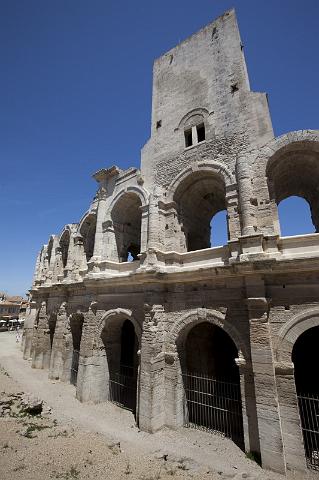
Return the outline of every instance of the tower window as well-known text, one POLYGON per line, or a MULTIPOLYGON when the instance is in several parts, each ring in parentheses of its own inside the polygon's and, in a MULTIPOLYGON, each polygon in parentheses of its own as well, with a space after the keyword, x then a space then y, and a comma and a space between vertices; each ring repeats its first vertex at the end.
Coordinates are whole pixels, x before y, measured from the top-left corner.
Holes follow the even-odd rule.
POLYGON ((205 140, 205 128, 204 124, 199 124, 201 125, 197 125, 196 130, 197 128, 197 138, 198 142, 201 142, 205 140))
POLYGON ((185 146, 188 147, 192 146, 193 144, 192 133, 192 129, 191 129, 184 131, 185 139, 185 146))

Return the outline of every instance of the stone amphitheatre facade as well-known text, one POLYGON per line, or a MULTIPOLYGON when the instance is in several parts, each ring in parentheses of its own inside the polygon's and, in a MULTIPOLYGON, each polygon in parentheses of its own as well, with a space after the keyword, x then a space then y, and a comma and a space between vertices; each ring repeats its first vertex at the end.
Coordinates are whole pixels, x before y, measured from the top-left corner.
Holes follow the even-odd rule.
POLYGON ((263 466, 281 472, 318 467, 319 455, 318 427, 309 424, 311 412, 319 413, 314 367, 319 325, 319 234, 281 237, 277 205, 290 196, 302 196, 309 204, 315 232, 319 229, 318 181, 319 177, 319 131, 308 130, 291 132, 276 138, 273 132, 266 94, 251 92, 234 10, 230 11, 154 61, 151 137, 142 150, 140 169, 103 168, 93 175, 98 184, 97 195, 78 224, 67 224, 60 234, 51 236, 38 255, 23 343, 24 359, 32 358, 32 368, 47 368, 50 378, 74 383, 78 401, 114 402, 133 411, 140 429, 153 433, 164 427, 196 427, 221 432, 230 437, 243 449, 260 455, 263 466), (228 243, 211 248, 211 219, 220 211, 227 211, 228 243))

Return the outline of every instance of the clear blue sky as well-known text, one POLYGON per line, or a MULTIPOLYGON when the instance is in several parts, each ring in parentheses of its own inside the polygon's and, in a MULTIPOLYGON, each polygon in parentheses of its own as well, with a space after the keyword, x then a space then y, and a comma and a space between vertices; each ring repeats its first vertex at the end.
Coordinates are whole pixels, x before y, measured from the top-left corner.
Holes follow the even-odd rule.
POLYGON ((37 251, 52 233, 59 233, 64 224, 78 221, 94 196, 96 185, 90 175, 100 168, 114 164, 124 167, 139 165, 140 150, 150 134, 151 78, 153 59, 160 55, 231 7, 236 8, 253 91, 268 92, 275 134, 305 128, 318 128, 319 37, 318 32, 319 0, 224 0, 166 0, 156 1, 108 0, 0 0, 0 52, 1 64, 0 87, 0 155, 1 167, 0 186, 1 224, 0 247, 0 289, 12 294, 23 294, 30 286, 37 251))

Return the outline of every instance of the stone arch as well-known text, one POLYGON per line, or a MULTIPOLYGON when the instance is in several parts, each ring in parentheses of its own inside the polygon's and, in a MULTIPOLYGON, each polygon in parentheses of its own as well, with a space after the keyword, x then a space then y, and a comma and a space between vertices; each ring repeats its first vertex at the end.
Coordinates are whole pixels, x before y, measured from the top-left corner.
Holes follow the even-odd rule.
POLYGON ((109 212, 113 228, 114 238, 115 255, 118 262, 125 262, 130 260, 138 260, 138 256, 142 250, 142 214, 143 202, 145 202, 145 198, 139 194, 139 189, 131 188, 127 188, 126 190, 115 197, 112 203, 110 212, 109 212))
POLYGON ((235 178, 226 166, 214 161, 203 161, 198 163, 194 163, 186 168, 176 176, 167 189, 167 203, 171 209, 166 228, 166 238, 174 232, 177 251, 191 251, 209 248, 220 245, 215 239, 222 233, 221 243, 225 244, 228 240, 237 238, 240 231, 239 219, 236 210, 238 199, 235 178), (213 222, 218 214, 222 215, 224 221, 215 232, 213 222))
POLYGON ((97 215, 95 211, 88 211, 82 218, 79 224, 78 228, 78 232, 82 237, 83 241, 83 245, 87 262, 93 256, 95 240, 96 227, 97 215))
POLYGON ((63 229, 60 235, 59 239, 59 243, 61 251, 62 260, 63 268, 65 268, 67 264, 68 257, 72 234, 71 227, 67 224, 63 229))
POLYGON ((134 413, 136 412, 138 385, 138 377, 139 359, 138 352, 141 342, 141 327, 134 317, 130 309, 116 308, 106 312, 101 319, 98 326, 97 337, 97 355, 95 368, 98 373, 99 383, 97 386, 97 394, 99 401, 104 401, 108 400, 118 404, 130 410, 134 413))
POLYGON ((312 222, 316 231, 319 231, 318 183, 319 181, 319 132, 309 131, 300 131, 286 134, 272 141, 261 151, 261 155, 265 160, 265 172, 274 221, 274 227, 275 233, 280 234, 280 228, 277 207, 281 201, 293 196, 301 197, 309 204, 312 222))
POLYGON ((168 412, 168 418, 174 418, 174 426, 193 424, 201 428, 222 432, 231 438, 242 448, 244 447, 243 417, 247 418, 245 411, 245 398, 242 400, 241 383, 245 383, 244 375, 240 374, 238 363, 244 366, 248 355, 248 351, 237 329, 226 320, 226 315, 216 310, 200 308, 189 311, 180 317, 173 325, 167 337, 167 350, 174 350, 171 353, 167 352, 165 356, 174 358, 171 362, 169 379, 166 386, 167 390, 174 399, 172 411, 168 412), (231 386, 229 398, 228 412, 225 417, 217 415, 218 407, 223 400, 225 385, 231 386), (200 355, 193 355, 194 348, 200 340, 200 355), (211 350, 212 345, 216 342, 223 341, 223 348, 218 348, 219 343, 215 343, 215 348, 211 350), (207 400, 198 405, 198 395, 207 400), (212 388, 216 394, 211 396, 212 388), (196 392, 193 388, 196 381, 196 392))
POLYGON ((180 129, 180 128, 184 128, 185 125, 187 125, 190 119, 195 116, 201 116, 204 120, 209 115, 209 111, 205 108, 196 108, 194 109, 193 109, 183 116, 179 123, 177 128, 180 129))
POLYGON ((293 347, 296 341, 306 330, 319 325, 319 308, 313 308, 294 316, 286 323, 282 326, 278 333, 278 338, 275 350, 275 356, 276 360, 279 364, 291 364, 291 359, 293 347))
POLYGON ((114 197, 111 202, 107 212, 107 218, 111 218, 111 213, 114 207, 120 198, 124 195, 128 193, 136 194, 139 197, 141 204, 142 207, 145 207, 148 203, 149 196, 145 189, 141 187, 135 186, 128 186, 128 187, 121 189, 114 197))
POLYGON ((214 174, 221 179, 224 183, 227 190, 229 190, 236 182, 234 174, 224 165, 216 161, 207 161, 195 163, 185 168, 174 178, 170 184, 167 189, 167 202, 173 202, 176 192, 186 178, 193 173, 200 171, 209 173, 214 174))
POLYGON ((235 327, 227 321, 224 314, 216 310, 200 309, 193 309, 185 314, 176 321, 168 335, 168 341, 170 345, 176 345, 180 336, 184 336, 195 326, 203 322, 207 322, 219 327, 227 333, 235 345, 238 351, 238 357, 246 361, 249 357, 247 347, 241 337, 241 336, 235 327))
POLYGON ((142 327, 132 314, 132 310, 128 309, 121 308, 112 309, 107 311, 102 317, 99 324, 98 331, 100 336, 103 329, 108 329, 110 323, 113 322, 117 318, 124 317, 130 320, 134 326, 138 337, 139 341, 141 340, 142 332, 142 327))

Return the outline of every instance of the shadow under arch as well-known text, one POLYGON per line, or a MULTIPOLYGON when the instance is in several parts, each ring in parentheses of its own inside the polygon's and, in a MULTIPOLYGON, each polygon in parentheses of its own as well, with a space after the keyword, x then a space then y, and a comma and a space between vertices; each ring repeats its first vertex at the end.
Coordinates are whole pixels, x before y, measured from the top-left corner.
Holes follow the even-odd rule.
POLYGON ((178 385, 176 398, 179 404, 177 410, 180 414, 180 423, 189 426, 214 432, 219 432, 223 435, 231 438, 240 448, 244 449, 244 439, 240 373, 237 365, 238 357, 244 362, 241 341, 233 328, 228 326, 224 315, 219 312, 200 309, 188 314, 175 323, 170 333, 170 339, 175 342, 178 357, 177 368, 178 385), (232 340, 232 335, 236 337, 236 341, 232 340))
POLYGON ((122 407, 131 411, 136 415, 137 409, 138 380, 139 376, 139 358, 138 354, 141 338, 141 330, 140 326, 133 316, 131 311, 119 308, 110 311, 105 314, 100 322, 99 335, 101 358, 101 364, 104 369, 105 389, 106 399, 122 407))

